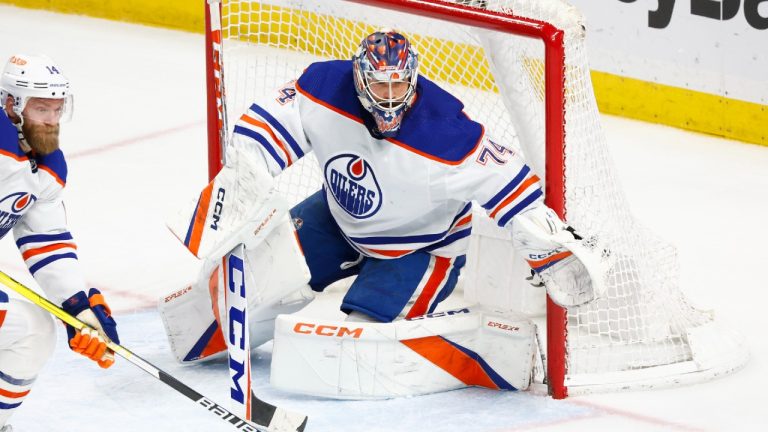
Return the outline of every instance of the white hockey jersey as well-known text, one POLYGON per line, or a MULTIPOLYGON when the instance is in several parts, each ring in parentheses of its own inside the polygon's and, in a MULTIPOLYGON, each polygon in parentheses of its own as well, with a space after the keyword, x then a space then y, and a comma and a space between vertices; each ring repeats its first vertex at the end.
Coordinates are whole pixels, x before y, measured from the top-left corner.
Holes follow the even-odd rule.
POLYGON ((311 64, 297 80, 287 84, 273 95, 253 104, 234 126, 232 143, 238 150, 254 152, 261 156, 272 175, 278 174, 309 152, 314 151, 324 178, 324 193, 331 212, 348 242, 366 256, 386 259, 400 257, 417 250, 424 250, 439 256, 452 257, 466 253, 472 225, 471 202, 478 202, 500 226, 506 226, 515 215, 532 205, 540 205, 543 195, 537 178, 516 152, 491 140, 481 124, 468 118, 460 101, 424 77, 419 77, 416 101, 406 114, 397 138, 381 138, 375 131, 372 116, 360 105, 354 86, 351 61, 338 60, 311 64))
POLYGON ((17 129, 10 121, 4 112, 0 110, 0 239, 12 231, 17 246, 30 272, 52 302, 60 304, 67 298, 86 287, 85 281, 77 261, 76 246, 66 226, 66 215, 61 195, 66 182, 67 166, 62 152, 57 150, 50 154, 32 159, 25 154, 19 146, 17 129))

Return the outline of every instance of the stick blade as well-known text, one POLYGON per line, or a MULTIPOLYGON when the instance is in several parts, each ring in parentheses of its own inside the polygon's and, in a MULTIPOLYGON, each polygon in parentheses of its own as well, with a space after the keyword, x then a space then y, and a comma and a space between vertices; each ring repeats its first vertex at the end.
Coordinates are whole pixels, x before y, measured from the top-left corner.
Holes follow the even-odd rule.
POLYGON ((258 425, 266 428, 271 432, 303 432, 306 426, 308 420, 307 416, 280 408, 266 402, 258 398, 252 390, 251 395, 251 415, 249 420, 258 425))

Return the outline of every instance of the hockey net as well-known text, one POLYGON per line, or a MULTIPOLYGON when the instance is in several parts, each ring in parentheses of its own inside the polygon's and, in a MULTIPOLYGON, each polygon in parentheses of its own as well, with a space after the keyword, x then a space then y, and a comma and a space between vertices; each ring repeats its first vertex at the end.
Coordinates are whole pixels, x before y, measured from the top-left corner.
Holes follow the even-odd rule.
MULTIPOLYGON (((497 140, 522 152, 535 170, 545 174, 546 202, 581 232, 603 236, 620 261, 604 299, 565 311, 546 301, 544 291, 528 285, 526 264, 512 252, 508 234, 477 217, 463 283, 466 300, 517 311, 546 321, 546 346, 535 379, 548 385, 555 398, 583 392, 654 387, 704 380, 739 368, 748 356, 739 337, 718 327, 711 314, 691 307, 678 285, 678 267, 675 249, 638 224, 629 211, 608 150, 592 88, 585 44, 586 30, 580 12, 563 0, 384 0, 366 1, 320 0, 222 0, 223 75, 226 93, 223 114, 232 119, 238 118, 256 98, 274 91, 297 76, 313 61, 350 58, 363 37, 380 28, 395 28, 407 35, 420 54, 420 73, 446 88, 464 102, 467 115, 483 124, 497 140)), ((279 189, 295 204, 320 187, 322 177, 311 153, 279 176, 279 189)), ((215 86, 209 85, 209 130, 212 171, 219 164, 215 86)), ((209 76, 215 81, 218 71, 209 54, 209 76)))

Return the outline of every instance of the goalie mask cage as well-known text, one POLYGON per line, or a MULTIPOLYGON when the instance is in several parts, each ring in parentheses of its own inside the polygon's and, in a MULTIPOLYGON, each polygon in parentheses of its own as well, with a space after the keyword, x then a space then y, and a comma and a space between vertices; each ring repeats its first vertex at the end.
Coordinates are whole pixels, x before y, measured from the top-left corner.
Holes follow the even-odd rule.
MULTIPOLYGON (((380 28, 395 28, 407 35, 420 55, 419 73, 443 86, 464 102, 468 116, 483 123, 494 138, 522 152, 531 166, 543 177, 547 204, 579 231, 602 236, 620 261, 604 297, 590 304, 565 310, 548 301, 541 309, 546 321, 544 364, 534 376, 536 382, 547 384, 553 397, 596 391, 647 388, 700 381, 733 371, 743 365, 749 356, 740 337, 719 327, 710 313, 692 308, 679 287, 676 250, 639 225, 631 216, 608 152, 592 88, 585 46, 586 29, 577 9, 562 0, 264 0, 208 0, 206 5, 209 151, 209 174, 216 174, 221 164, 221 144, 228 134, 226 118, 238 118, 255 99, 274 91, 297 76, 313 61, 351 58, 362 38, 380 28)), ((525 284, 525 273, 520 265, 483 265, 511 250, 509 235, 476 218, 466 280, 474 281, 475 290, 512 290, 506 285, 525 284), (511 274, 499 276, 510 267, 511 274)), ((322 177, 311 153, 280 175, 277 187, 295 204, 320 187, 322 177)))

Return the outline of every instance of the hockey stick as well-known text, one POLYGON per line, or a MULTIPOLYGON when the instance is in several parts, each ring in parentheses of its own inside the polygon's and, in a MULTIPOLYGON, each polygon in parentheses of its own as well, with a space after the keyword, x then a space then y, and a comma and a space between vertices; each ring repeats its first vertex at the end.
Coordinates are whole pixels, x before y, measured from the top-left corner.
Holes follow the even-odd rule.
MULTIPOLYGON (((197 392, 185 384, 141 358, 122 346, 109 341, 106 347, 193 401, 221 419, 229 423, 239 431, 248 432, 265 432, 304 431, 308 417, 291 413, 260 400, 251 392, 252 404, 251 420, 258 424, 255 425, 233 414, 220 405, 197 392)), ((37 293, 0 271, 0 282, 69 325, 78 330, 88 327, 87 325, 37 293)))

